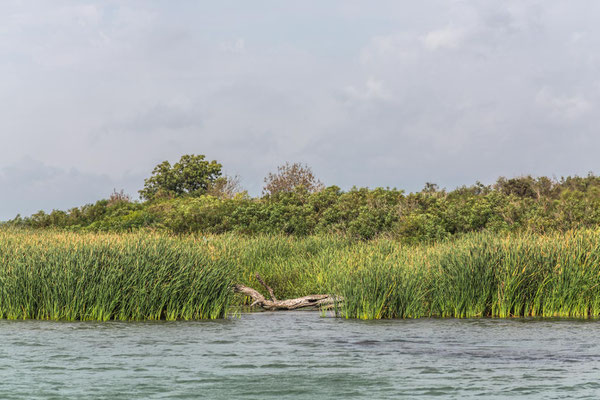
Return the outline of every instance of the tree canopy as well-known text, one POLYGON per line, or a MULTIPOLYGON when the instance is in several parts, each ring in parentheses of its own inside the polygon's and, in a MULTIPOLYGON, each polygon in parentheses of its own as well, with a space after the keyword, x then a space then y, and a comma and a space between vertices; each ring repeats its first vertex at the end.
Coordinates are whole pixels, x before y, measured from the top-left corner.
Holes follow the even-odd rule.
POLYGON ((173 197, 185 195, 190 195, 196 197, 206 193, 211 186, 222 174, 222 165, 214 160, 210 161, 206 161, 204 155, 198 155, 191 154, 187 155, 183 155, 178 162, 171 166, 170 161, 164 161, 156 166, 153 171, 151 177, 145 180, 144 188, 139 191, 141 198, 149 200, 158 196, 173 197))
POLYGON ((265 185, 262 192, 267 195, 273 195, 278 193, 291 192, 300 187, 302 187, 310 193, 318 192, 324 188, 323 183, 316 178, 308 165, 299 163, 286 163, 278 167, 276 173, 270 173, 264 178, 265 185))
POLYGON ((77 230, 126 231, 145 228, 162 229, 176 233, 190 233, 217 234, 221 233, 306 235, 313 234, 342 234, 365 240, 382 236, 393 237, 409 242, 444 240, 452 236, 485 230, 491 232, 563 232, 574 229, 600 229, 600 176, 554 178, 525 176, 509 178, 499 177, 495 184, 485 185, 481 183, 449 190, 428 182, 421 191, 407 194, 401 190, 386 188, 353 188, 345 192, 336 186, 323 187, 307 165, 287 163, 266 177, 265 196, 251 197, 239 187, 239 179, 222 175, 220 163, 206 161, 204 155, 185 155, 173 166, 167 161, 157 165, 140 194, 149 201, 133 201, 123 192, 114 191, 109 198, 64 211, 54 209, 50 214, 42 211, 25 218, 19 216, 0 225, 77 230))

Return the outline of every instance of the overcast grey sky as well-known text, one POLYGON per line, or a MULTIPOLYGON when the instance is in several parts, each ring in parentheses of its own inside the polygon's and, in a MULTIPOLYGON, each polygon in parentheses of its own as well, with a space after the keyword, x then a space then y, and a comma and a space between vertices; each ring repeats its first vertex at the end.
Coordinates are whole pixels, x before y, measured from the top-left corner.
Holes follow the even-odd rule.
POLYGON ((80 205, 108 196, 116 187, 136 196, 155 164, 164 160, 176 161, 183 154, 196 153, 221 161, 227 173, 241 175, 243 187, 259 195, 263 177, 285 161, 307 162, 324 183, 342 186, 389 186, 418 191, 427 180, 448 188, 481 180, 490 184, 496 177, 528 174, 557 176, 600 172, 600 112, 600 2, 594 1, 241 1, 3 1, 0 7, 0 219, 80 205))

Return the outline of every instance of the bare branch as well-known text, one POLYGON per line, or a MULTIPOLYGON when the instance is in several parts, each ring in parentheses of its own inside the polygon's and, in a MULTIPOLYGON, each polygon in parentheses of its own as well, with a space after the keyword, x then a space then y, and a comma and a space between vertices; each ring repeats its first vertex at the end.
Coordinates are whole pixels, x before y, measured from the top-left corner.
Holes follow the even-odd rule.
POLYGON ((254 301, 253 305, 264 302, 266 300, 264 296, 254 289, 246 286, 237 284, 233 288, 235 293, 241 293, 247 296, 252 298, 254 301))
POLYGON ((266 288, 270 295, 271 299, 275 302, 277 301, 276 296, 275 298, 274 292, 271 287, 268 286, 261 277, 258 273, 255 276, 260 283, 266 288))
POLYGON ((292 163, 286 162, 285 164, 278 167, 276 173, 270 173, 264 179, 265 185, 263 189, 263 195, 272 195, 285 192, 292 192, 301 186, 310 193, 318 192, 324 188, 323 183, 317 179, 308 165, 299 163, 292 163))

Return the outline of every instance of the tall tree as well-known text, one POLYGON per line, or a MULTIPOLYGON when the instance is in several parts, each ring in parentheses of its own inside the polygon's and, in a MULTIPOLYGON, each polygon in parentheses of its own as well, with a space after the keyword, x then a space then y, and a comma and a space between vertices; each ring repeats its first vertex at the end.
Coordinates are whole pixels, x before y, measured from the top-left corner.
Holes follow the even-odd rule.
POLYGON ((144 188, 139 191, 142 198, 147 199, 152 199, 160 195, 171 196, 180 196, 185 195, 198 196, 204 194, 221 175, 222 165, 216 161, 206 161, 204 155, 183 155, 179 161, 172 166, 167 160, 157 165, 154 169, 151 177, 145 180, 144 188))

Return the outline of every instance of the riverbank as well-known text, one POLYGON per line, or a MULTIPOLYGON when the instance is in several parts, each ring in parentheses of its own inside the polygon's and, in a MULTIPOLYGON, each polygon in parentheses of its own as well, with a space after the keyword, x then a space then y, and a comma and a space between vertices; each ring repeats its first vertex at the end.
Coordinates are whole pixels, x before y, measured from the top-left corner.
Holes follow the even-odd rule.
POLYGON ((407 245, 384 239, 362 242, 338 236, 312 236, 301 238, 278 236, 170 236, 152 233, 112 234, 14 230, 1 230, 0 237, 0 318, 17 319, 98 320, 214 319, 226 316, 232 305, 244 303, 244 299, 233 294, 231 287, 235 282, 261 289, 253 277, 258 272, 281 299, 320 293, 333 294, 346 299, 336 309, 339 317, 367 319, 436 317, 511 317, 528 316, 589 318, 600 316, 600 230, 580 230, 547 235, 514 235, 502 236, 480 233, 435 244, 407 245))

